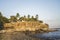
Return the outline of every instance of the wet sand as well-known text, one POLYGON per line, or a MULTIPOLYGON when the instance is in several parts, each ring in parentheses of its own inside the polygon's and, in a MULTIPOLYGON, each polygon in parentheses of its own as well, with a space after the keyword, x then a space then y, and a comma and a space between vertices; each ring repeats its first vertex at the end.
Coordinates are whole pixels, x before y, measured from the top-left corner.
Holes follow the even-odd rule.
POLYGON ((42 40, 44 39, 39 39, 25 34, 26 33, 20 32, 8 32, 6 33, 0 33, 0 40, 42 40))

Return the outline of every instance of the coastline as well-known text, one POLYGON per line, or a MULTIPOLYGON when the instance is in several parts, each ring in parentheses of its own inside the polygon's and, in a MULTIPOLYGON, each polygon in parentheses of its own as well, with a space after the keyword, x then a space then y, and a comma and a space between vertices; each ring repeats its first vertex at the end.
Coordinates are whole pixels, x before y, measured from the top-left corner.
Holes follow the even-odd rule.
POLYGON ((0 30, 0 33, 5 33, 9 32, 7 33, 14 32, 23 32, 28 33, 26 32, 30 33, 28 32, 35 33, 41 33, 50 32, 59 31, 56 29, 52 30, 54 29, 52 29, 41 31, 42 30, 30 31, 26 30, 28 31, 23 31, 12 29, 8 29, 6 30, 0 30))
POLYGON ((1 40, 43 40, 41 39, 40 39, 33 37, 30 36, 25 34, 26 33, 20 32, 9 32, 11 33, 8 32, 0 34, 1 38, 1 40))
MULTIPOLYGON (((27 32, 18 31, 12 30, 14 31, 10 30, 2 30, 0 31, 1 33, 0 32, 1 40, 43 40, 45 39, 38 38, 33 35, 37 34, 38 32, 37 33, 36 32, 32 32, 26 31, 27 32), (2 31, 4 32, 1 32, 2 31)), ((38 33, 47 33, 45 32, 40 32, 38 33)), ((52 30, 51 32, 53 32, 52 30)))

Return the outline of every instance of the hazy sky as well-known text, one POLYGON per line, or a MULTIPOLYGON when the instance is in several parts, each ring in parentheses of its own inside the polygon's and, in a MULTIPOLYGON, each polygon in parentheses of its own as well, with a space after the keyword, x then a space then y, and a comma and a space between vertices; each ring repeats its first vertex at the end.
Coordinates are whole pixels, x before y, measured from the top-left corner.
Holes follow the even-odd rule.
MULTIPOLYGON (((32 16, 33 15, 34 17, 37 13, 39 15, 39 19, 44 20, 56 20, 57 21, 60 20, 60 0, 0 0, 0 10, 4 16, 9 17, 11 15, 16 15, 16 13, 20 13, 20 15, 23 15, 21 16, 26 15, 30 14, 32 16)), ((60 22, 60 21, 59 21, 59 22, 60 22)))

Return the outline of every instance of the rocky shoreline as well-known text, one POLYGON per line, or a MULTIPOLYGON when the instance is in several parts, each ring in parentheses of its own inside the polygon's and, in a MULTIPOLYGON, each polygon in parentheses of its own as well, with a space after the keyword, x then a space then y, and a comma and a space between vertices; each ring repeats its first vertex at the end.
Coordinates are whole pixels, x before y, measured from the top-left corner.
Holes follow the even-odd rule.
POLYGON ((0 40, 41 40, 43 39, 39 39, 25 34, 26 33, 20 32, 12 32, 8 33, 4 33, 0 34, 0 40))
MULTIPOLYGON (((36 32, 30 32, 30 31, 22 32, 22 31, 15 31, 10 29, 10 30, 2 30, 0 31, 0 38, 1 40, 44 40, 44 39, 37 38, 32 35, 35 35, 36 33, 44 33, 44 32, 38 32, 36 31, 36 32)), ((52 32, 57 30, 50 30, 49 32, 52 32)), ((47 32, 48 32, 48 31, 47 32)))
POLYGON ((5 30, 0 30, 0 33, 5 33, 9 32, 7 33, 14 32, 23 32, 28 33, 26 32, 31 33, 39 33, 50 32, 59 31, 57 30, 53 29, 55 30, 51 29, 47 30, 42 30, 30 31, 29 30, 25 31, 20 31, 13 29, 7 29, 5 30))

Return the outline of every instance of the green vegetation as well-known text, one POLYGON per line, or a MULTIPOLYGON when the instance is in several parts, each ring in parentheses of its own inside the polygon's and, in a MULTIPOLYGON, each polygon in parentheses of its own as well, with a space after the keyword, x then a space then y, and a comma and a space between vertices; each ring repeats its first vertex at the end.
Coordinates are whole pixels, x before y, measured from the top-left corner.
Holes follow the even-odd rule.
POLYGON ((20 16, 18 12, 16 15, 16 18, 18 21, 20 16))
POLYGON ((10 16, 10 22, 16 22, 17 20, 18 19, 14 16, 10 16))
MULTIPOLYGON (((38 20, 38 15, 34 16, 36 17, 28 15, 26 17, 25 15, 21 17, 19 13, 18 13, 14 16, 15 15, 10 16, 10 18, 9 19, 2 15, 1 11, 0 14, 0 29, 4 29, 3 24, 6 23, 12 22, 23 21, 36 21, 42 23, 44 22, 42 20, 38 20)), ((49 25, 47 24, 46 24, 47 26, 49 25)))
POLYGON ((13 21, 14 22, 19 21, 23 21, 21 20, 26 21, 38 21, 38 15, 35 16, 35 19, 33 15, 31 18, 29 14, 27 17, 25 15, 21 17, 19 13, 17 13, 16 16, 10 16, 10 22, 13 21))
POLYGON ((8 23, 9 21, 9 19, 3 16, 1 12, 0 13, 0 30, 3 29, 3 25, 4 23, 8 23))

